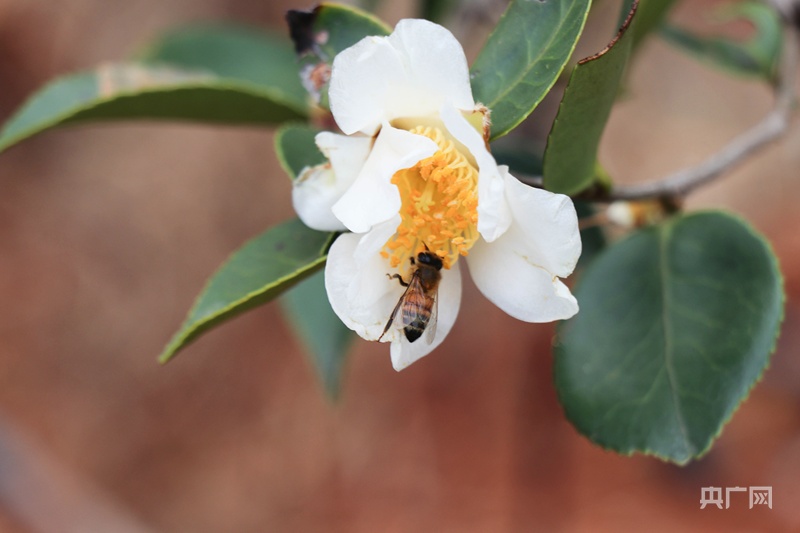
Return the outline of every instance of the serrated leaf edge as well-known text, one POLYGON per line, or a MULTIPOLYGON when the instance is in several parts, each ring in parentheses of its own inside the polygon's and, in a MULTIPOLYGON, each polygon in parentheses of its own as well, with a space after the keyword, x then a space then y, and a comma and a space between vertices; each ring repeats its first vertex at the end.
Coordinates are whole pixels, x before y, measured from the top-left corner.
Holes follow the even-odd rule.
MULTIPOLYGON (((766 363, 727 417, 723 419, 715 433, 710 437, 707 445, 695 454, 682 459, 673 458, 649 449, 640 450, 632 448, 618 449, 594 439, 575 424, 564 407, 559 389, 555 387, 562 411, 575 430, 600 448, 626 457, 630 457, 636 454, 653 457, 668 463, 684 466, 692 460, 700 459, 708 453, 720 436, 724 429, 744 402, 748 399, 753 389, 763 378, 765 372, 770 368, 772 356, 777 348, 777 344, 785 317, 785 309, 786 299, 784 278, 780 269, 779 261, 770 242, 757 231, 749 221, 737 214, 723 210, 709 209, 685 214, 681 217, 682 221, 690 217, 706 214, 718 214, 736 220, 760 242, 764 245, 777 275, 780 294, 780 314, 773 340, 772 345, 768 351, 766 363)), ((556 379, 556 365, 553 364, 553 379, 555 385, 556 379)), ((613 244, 601 252, 598 256, 609 252, 613 244)), ((553 338, 553 349, 557 345, 558 335, 553 338)), ((675 218, 664 223, 673 224, 675 218)))
MULTIPOLYGON (((599 59, 606 55, 620 40, 628 31, 632 23, 639 6, 639 0, 634 0, 629 11, 627 16, 615 35, 605 48, 594 54, 579 60, 577 64, 570 74, 564 94, 566 96, 568 90, 580 66, 599 59)), ((584 185, 574 188, 574 190, 561 190, 560 193, 572 196, 584 190, 597 181, 597 171, 589 177, 584 185)), ((552 134, 555 130, 563 108, 563 95, 562 100, 559 106, 550 131, 547 138, 548 143, 552 134)), ((547 148, 546 146, 542 157, 543 181, 546 190, 552 190, 548 185, 547 174, 544 170, 546 168, 547 154, 547 148)), ((600 166, 595 156, 595 167, 600 166)), ((627 59, 630 60, 630 53, 627 59)), ((630 37, 634 38, 635 34, 630 37)))

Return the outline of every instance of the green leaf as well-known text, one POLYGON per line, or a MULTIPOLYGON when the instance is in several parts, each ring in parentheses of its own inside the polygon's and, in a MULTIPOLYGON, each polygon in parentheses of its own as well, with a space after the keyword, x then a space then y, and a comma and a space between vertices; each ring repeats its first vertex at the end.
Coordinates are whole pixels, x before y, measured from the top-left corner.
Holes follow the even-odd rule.
POLYGON ((379 19, 371 14, 354 7, 329 3, 324 3, 310 11, 290 10, 287 15, 291 36, 298 54, 312 54, 322 60, 330 62, 338 53, 356 43, 366 36, 377 35, 381 36, 390 34, 392 29, 379 19))
MULTIPOLYGON (((641 42, 656 29, 660 26, 675 3, 675 0, 640 0, 639 3, 636 16, 637 21, 633 29, 633 36, 632 49, 636 50, 641 42)), ((619 26, 622 26, 630 11, 632 4, 632 0, 626 0, 623 4, 620 16, 619 26)))
POLYGON ((582 31, 590 6, 590 0, 513 0, 506 10, 471 69, 473 94, 476 100, 491 109, 492 128, 491 137, 496 138, 508 133, 530 114, 552 87, 568 60, 582 31))
POLYGON ((285 315, 308 352, 327 393, 332 400, 339 396, 341 376, 347 353, 355 334, 345 326, 331 308, 324 285, 324 272, 318 272, 289 291, 282 297, 281 302, 285 315))
POLYGON ((577 194, 591 185, 595 178, 597 152, 601 137, 617 95, 631 49, 637 2, 634 2, 628 17, 617 35, 605 49, 593 56, 581 60, 572 72, 548 138, 544 156, 544 185, 546 189, 569 195, 577 194))
MULTIPOLYGON (((354 337, 353 332, 346 327, 330 307, 324 285, 324 274, 320 272, 287 293, 281 300, 285 315, 310 355, 320 378, 329 397, 336 400, 339 393, 341 374, 348 348, 354 337)), ((307 166, 312 166, 324 163, 326 159, 316 146, 314 139, 319 130, 310 126, 299 124, 287 124, 278 130, 275 137, 275 148, 282 166, 292 180, 307 166)))
POLYGON ((305 117, 307 110, 293 52, 288 42, 266 32, 231 26, 203 26, 180 30, 166 35, 140 56, 146 64, 124 63, 100 66, 94 71, 66 76, 53 81, 31 97, 0 131, 0 151, 40 132, 65 125, 104 120, 139 119, 185 120, 237 124, 274 124, 305 117))
POLYGON ((278 94, 270 94, 269 90, 243 86, 202 72, 181 70, 169 67, 144 67, 132 64, 115 64, 101 67, 91 72, 72 75, 56 80, 31 97, 17 113, 11 117, 0 132, 0 151, 43 131, 70 124, 125 119, 159 119, 203 121, 215 123, 272 124, 303 117, 305 111, 287 102, 282 102, 278 94))
POLYGON ((126 63, 103 65, 92 71, 71 75, 55 80, 35 94, 11 117, 0 132, 0 151, 38 133, 65 125, 104 120, 135 119, 165 119, 237 124, 278 124, 288 120, 303 118, 307 115, 307 106, 297 72, 296 60, 288 42, 265 33, 239 28, 206 26, 176 31, 151 46, 141 58, 146 64, 126 63))
POLYGON ((635 233, 602 253, 584 272, 575 293, 582 309, 574 318, 560 325, 555 353, 555 383, 567 416, 581 433, 597 444, 625 454, 640 452, 681 464, 704 454, 766 368, 776 341, 783 312, 784 300, 780 270, 767 242, 742 220, 720 212, 704 212, 680 216, 635 233))
POLYGON ((159 358, 160 362, 164 363, 204 332, 245 311, 266 303, 323 266, 333 234, 311 230, 295 219, 272 228, 251 240, 231 256, 211 278, 193 306, 181 328, 173 337, 159 358))
POLYGON ((381 36, 391 34, 392 28, 370 13, 348 6, 329 3, 323 3, 317 8, 314 29, 315 33, 327 32, 325 42, 320 44, 320 50, 331 60, 341 51, 355 44, 366 36, 381 36))
POLYGON ((291 37, 295 45, 295 49, 300 58, 300 70, 304 85, 309 91, 312 97, 321 105, 327 107, 328 72, 335 56, 343 50, 355 44, 365 37, 375 35, 381 36, 390 34, 391 29, 379 19, 364 11, 350 6, 324 3, 310 11, 290 10, 286 15, 291 37))
POLYGON ((717 13, 716 19, 720 24, 738 20, 745 20, 752 24, 755 30, 752 37, 744 41, 737 41, 726 37, 716 36, 707 37, 698 35, 673 25, 663 25, 660 34, 669 42, 688 53, 709 64, 743 76, 758 77, 774 83, 781 50, 782 36, 782 28, 778 13, 768 5, 757 2, 742 2, 728 6, 717 13))
POLYGON ((279 101, 288 103, 293 107, 305 112, 307 105, 297 71, 297 62, 290 43, 283 33, 277 34, 258 28, 228 24, 204 24, 179 28, 164 35, 139 54, 139 59, 146 64, 154 65, 163 64, 210 73, 229 83, 274 95, 279 101))
POLYGON ((275 136, 275 149, 282 167, 293 180, 307 166, 314 166, 325 163, 327 160, 315 143, 315 136, 321 130, 304 124, 286 124, 279 129, 275 136))

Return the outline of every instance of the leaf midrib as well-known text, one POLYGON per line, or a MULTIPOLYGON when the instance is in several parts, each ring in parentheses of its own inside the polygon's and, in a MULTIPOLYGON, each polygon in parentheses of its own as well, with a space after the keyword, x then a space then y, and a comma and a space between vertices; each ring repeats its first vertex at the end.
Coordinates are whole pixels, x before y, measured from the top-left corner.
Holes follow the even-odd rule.
POLYGON ((671 224, 664 224, 659 231, 659 264, 661 287, 662 314, 661 318, 664 335, 664 365, 666 370, 676 416, 680 431, 684 441, 685 452, 688 456, 692 447, 688 434, 686 423, 682 413, 678 389, 677 378, 675 374, 673 347, 671 340, 673 327, 670 318, 669 310, 671 306, 671 293, 669 289, 670 273, 668 262, 668 241, 671 230, 671 224))
MULTIPOLYGON (((545 51, 549 50, 552 43, 559 34, 561 29, 565 24, 571 10, 567 10, 563 16, 555 31, 551 32, 551 37, 546 41, 546 45, 540 48, 540 52, 533 60, 528 63, 528 68, 522 71, 518 77, 514 78, 512 83, 508 84, 503 92, 499 93, 497 97, 491 104, 484 104, 491 109, 500 101, 513 91, 528 74, 533 69, 533 65, 537 64, 544 55, 545 51)), ((566 58, 559 72, 563 67, 569 60, 570 53, 566 58)), ((574 49, 577 40, 574 40, 571 49, 574 49)), ((555 76, 550 86, 554 84, 558 76, 555 76)))

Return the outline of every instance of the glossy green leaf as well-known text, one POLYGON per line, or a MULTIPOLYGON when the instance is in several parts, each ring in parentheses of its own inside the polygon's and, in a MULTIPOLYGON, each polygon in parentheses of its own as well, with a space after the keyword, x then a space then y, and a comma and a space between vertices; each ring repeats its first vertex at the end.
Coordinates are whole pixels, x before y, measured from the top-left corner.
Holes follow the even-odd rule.
POLYGON ((349 6, 330 3, 322 3, 317 9, 313 28, 316 35, 325 31, 325 39, 318 39, 319 49, 330 61, 340 52, 356 43, 366 36, 377 35, 387 35, 391 33, 392 28, 370 13, 349 6))
POLYGON ((306 166, 313 166, 321 164, 327 161, 324 155, 320 152, 315 143, 315 136, 321 130, 307 125, 290 123, 280 128, 277 132, 275 138, 275 149, 282 167, 293 180, 306 166))
POLYGON ((718 12, 717 21, 723 23, 738 20, 746 20, 754 26, 754 34, 748 39, 740 41, 720 36, 702 36, 673 25, 664 25, 661 30, 661 34, 666 40, 679 48, 708 63, 739 75, 763 78, 774 82, 781 49, 782 37, 782 29, 779 16, 776 11, 767 5, 759 2, 741 2, 729 6, 718 12))
MULTIPOLYGON (((323 274, 321 271, 291 290, 281 299, 284 313, 295 332, 308 352, 329 397, 333 399, 338 397, 342 370, 347 352, 355 334, 345 326, 331 308, 325 291, 323 274)), ((292 180, 306 167, 320 164, 326 161, 325 157, 317 148, 313 138, 320 130, 303 124, 287 124, 278 130, 275 139, 275 148, 282 166, 292 180)))
POLYGON ((184 120, 236 124, 275 124, 306 117, 307 109, 303 89, 298 77, 296 61, 288 40, 275 37, 265 32, 226 26, 204 26, 176 31, 151 46, 141 57, 145 64, 127 63, 103 65, 92 71, 71 75, 55 80, 35 94, 7 122, 0 133, 0 151, 40 132, 65 125, 105 120, 138 119, 184 120))
POLYGON ((248 87, 259 92, 264 91, 300 110, 306 110, 306 101, 297 72, 297 62, 290 42, 282 32, 276 33, 257 28, 228 24, 208 24, 183 27, 168 33, 149 45, 138 57, 143 63, 154 65, 163 64, 210 73, 237 86, 248 87))
POLYGON ((327 94, 329 70, 335 56, 344 49, 348 48, 367 36, 376 35, 388 35, 392 30, 379 19, 366 12, 354 7, 329 3, 323 3, 311 11, 290 10, 286 16, 292 40, 295 44, 295 49, 300 58, 299 70, 304 85, 311 95, 321 106, 328 107, 327 94))
POLYGON ((636 3, 634 3, 628 17, 617 35, 605 49, 595 55, 581 60, 572 72, 555 120, 551 128, 544 155, 544 185, 548 190, 570 195, 577 194, 591 185, 594 181, 598 148, 602 134, 616 98, 621 80, 630 54, 635 26, 636 3))
POLYGON ((377 35, 388 35, 392 29, 370 13, 354 7, 331 3, 323 3, 309 11, 292 10, 287 13, 287 20, 296 52, 301 55, 311 55, 320 60, 330 63, 338 53, 356 43, 366 36, 377 35))
POLYGON ((704 212, 675 217, 659 225, 638 231, 605 251, 584 271, 575 292, 581 311, 572 319, 560 325, 555 350, 555 384, 567 416, 581 433, 597 444, 624 454, 640 452, 681 464, 704 454, 767 367, 782 320, 784 299, 781 276, 774 255, 762 237, 740 219, 720 212, 704 212))
POLYGON ((348 350, 356 334, 346 327, 331 308, 324 285, 324 272, 318 272, 289 291, 280 300, 285 315, 311 357, 312 361, 329 397, 335 400, 339 394, 341 377, 348 350))
POLYGON ((241 313, 270 301, 295 284, 321 268, 325 261, 328 248, 332 240, 332 234, 309 229, 298 220, 292 220, 267 230, 247 243, 230 257, 211 278, 193 306, 181 328, 173 337, 158 359, 164 363, 204 332, 241 313))
MULTIPOLYGON (((637 22, 632 30, 633 34, 632 48, 635 50, 642 41, 662 24, 669 12, 675 4, 675 0, 639 0, 639 3, 636 16, 637 22)), ((624 0, 620 16, 619 25, 622 26, 627 18, 633 2, 632 0, 624 0)))
POLYGON ((488 107, 491 111, 492 126, 491 137, 496 138, 508 133, 530 114, 552 87, 569 59, 584 26, 590 5, 590 0, 513 0, 495 28, 471 69, 472 87, 475 99, 488 107))

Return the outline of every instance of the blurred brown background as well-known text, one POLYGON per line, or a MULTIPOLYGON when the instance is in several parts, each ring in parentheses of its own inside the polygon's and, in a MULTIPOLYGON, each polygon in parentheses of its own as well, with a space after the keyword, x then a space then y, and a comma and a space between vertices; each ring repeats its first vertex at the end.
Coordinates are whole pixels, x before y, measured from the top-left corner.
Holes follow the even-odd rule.
MULTIPOLYGON (((800 292, 799 129, 692 198, 691 207, 726 206, 742 214, 771 239, 782 264, 789 296, 783 333, 771 367, 706 457, 682 469, 644 457, 622 458, 593 446, 565 421, 551 382, 551 325, 528 326, 504 315, 468 285, 459 322, 441 350, 401 373, 392 371, 386 346, 357 342, 345 374, 343 399, 334 406, 324 399, 314 373, 274 305, 258 309, 207 335, 164 368, 154 358, 179 324, 208 275, 244 240, 292 215, 289 183, 276 164, 267 130, 144 123, 89 126, 46 133, 0 155, 0 532, 123 531, 249 532, 264 531, 398 532, 417 531, 800 531, 800 362, 800 315, 795 298, 800 292), (773 486, 774 509, 748 509, 746 495, 735 492, 731 510, 699 509, 701 486, 773 486)), ((0 0, 0 120, 5 120, 26 96, 52 77, 126 55, 166 28, 191 21, 225 18, 281 29, 284 10, 308 5, 291 1, 181 0, 123 2, 95 0, 0 0)), ((710 70, 652 38, 644 46, 630 75, 629 94, 615 109, 600 153, 605 166, 620 181, 650 180, 700 160, 758 120, 772 104, 768 88, 710 70)), ((480 23, 473 19, 452 21, 473 54, 481 44, 480 23)), ((682 4, 673 17, 696 28, 703 25, 697 13, 718 2, 692 2, 682 4)), ((581 49, 589 54, 609 38, 610 26, 601 21, 581 49)), ((380 12, 391 23, 414 12, 401 1, 380 12)), ((599 0, 595 5, 613 21, 619 2, 599 0)), ((538 113, 545 127, 558 100, 550 98, 538 113)))

